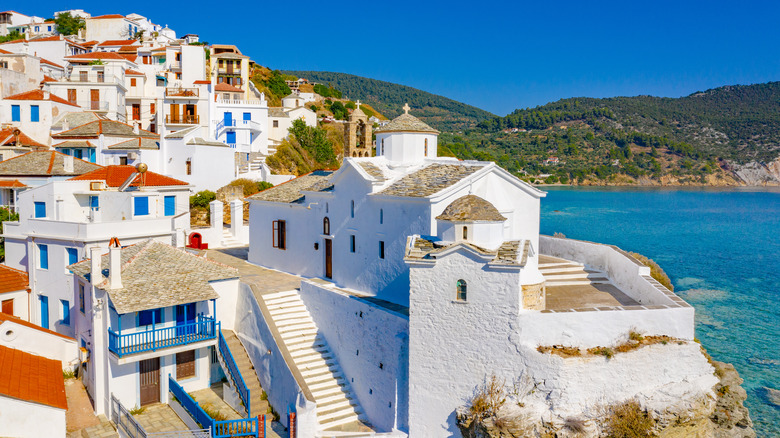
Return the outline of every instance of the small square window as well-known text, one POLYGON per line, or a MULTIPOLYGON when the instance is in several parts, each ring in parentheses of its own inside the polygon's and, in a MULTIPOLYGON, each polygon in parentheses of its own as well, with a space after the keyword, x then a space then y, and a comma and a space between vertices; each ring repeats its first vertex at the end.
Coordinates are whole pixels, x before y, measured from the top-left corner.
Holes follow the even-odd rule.
POLYGON ((138 196, 134 198, 134 216, 145 216, 149 215, 149 198, 146 196, 138 196))
POLYGON ((37 218, 45 218, 46 216, 46 206, 45 202, 34 202, 34 217, 37 218))
POLYGON ((61 300, 60 299, 62 308, 61 319, 61 324, 66 325, 70 325, 70 312, 69 301, 65 300, 61 300))

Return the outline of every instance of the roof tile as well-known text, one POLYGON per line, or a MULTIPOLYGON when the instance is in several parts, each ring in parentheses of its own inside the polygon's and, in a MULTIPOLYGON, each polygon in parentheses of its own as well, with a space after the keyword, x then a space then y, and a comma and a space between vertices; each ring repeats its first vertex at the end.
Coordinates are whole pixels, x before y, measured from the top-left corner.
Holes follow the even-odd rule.
MULTIPOLYGON (((105 181, 108 187, 119 187, 133 174, 137 172, 135 166, 125 165, 111 165, 72 178, 69 180, 93 181, 98 180, 105 181)), ((142 181, 144 186, 149 186, 160 187, 189 185, 186 182, 153 172, 148 171, 143 174, 138 174, 131 185, 133 187, 138 187, 142 181)))

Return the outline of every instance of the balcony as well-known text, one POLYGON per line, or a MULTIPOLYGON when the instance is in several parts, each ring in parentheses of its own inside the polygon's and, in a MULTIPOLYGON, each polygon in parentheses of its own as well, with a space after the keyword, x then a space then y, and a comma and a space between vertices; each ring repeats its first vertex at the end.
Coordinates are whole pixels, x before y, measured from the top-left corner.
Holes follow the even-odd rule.
POLYGON ((105 101, 87 100, 81 100, 76 102, 77 105, 85 109, 98 112, 109 112, 109 103, 105 101))
POLYGON ((70 76, 66 76, 62 79, 67 82, 95 84, 100 83, 115 84, 124 86, 124 79, 112 74, 99 74, 95 73, 83 74, 85 72, 73 72, 70 76))
POLYGON ((150 330, 123 334, 115 332, 109 328, 108 331, 109 351, 121 358, 128 355, 153 351, 178 346, 216 339, 220 329, 220 323, 216 322, 214 318, 198 315, 196 322, 161 328, 154 328, 150 330))
POLYGON ((169 67, 172 70, 180 70, 182 67, 182 65, 181 61, 175 60, 174 60, 170 62, 169 67))
POLYGON ((197 98, 199 95, 199 88, 166 88, 165 92, 165 96, 168 97, 191 98, 197 98))
POLYGON ((215 130, 217 133, 217 137, 225 128, 244 129, 249 129, 255 132, 262 132, 262 126, 260 123, 250 120, 240 120, 232 119, 230 120, 223 120, 215 121, 215 130))
POLYGON ((165 118, 165 124, 199 124, 199 115, 185 115, 171 114, 167 114, 165 118))

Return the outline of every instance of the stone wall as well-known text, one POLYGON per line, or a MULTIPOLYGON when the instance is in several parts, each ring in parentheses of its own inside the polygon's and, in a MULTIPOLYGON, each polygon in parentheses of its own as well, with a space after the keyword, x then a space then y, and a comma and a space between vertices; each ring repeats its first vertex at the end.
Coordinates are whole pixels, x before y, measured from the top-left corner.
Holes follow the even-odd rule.
POLYGON ((543 282, 538 284, 528 285, 522 285, 522 303, 523 309, 530 310, 544 310, 546 307, 546 289, 543 282))

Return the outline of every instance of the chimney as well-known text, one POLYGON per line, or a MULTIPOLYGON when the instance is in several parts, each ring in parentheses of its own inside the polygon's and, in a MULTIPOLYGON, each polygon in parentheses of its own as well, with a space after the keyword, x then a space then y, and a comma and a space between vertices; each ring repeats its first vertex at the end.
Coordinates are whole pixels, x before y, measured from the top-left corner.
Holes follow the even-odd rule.
POLYGON ((101 248, 97 247, 91 247, 90 250, 90 258, 91 256, 90 265, 91 283, 94 285, 98 284, 102 282, 103 278, 101 270, 101 248))
POLYGON ((69 126, 69 122, 67 117, 66 116, 63 120, 62 125, 62 131, 66 131, 70 129, 69 126))
POLYGON ((135 122, 133 124, 133 133, 137 135, 140 135, 139 124, 135 122))
POLYGON ((109 289, 113 290, 122 288, 121 275, 121 248, 118 245, 109 247, 109 289))
POLYGON ((46 100, 50 100, 50 92, 46 90, 44 90, 43 93, 43 99, 46 100))
POLYGON ((64 155, 64 159, 63 168, 64 172, 69 173, 73 173, 74 171, 74 157, 69 155, 64 155))

